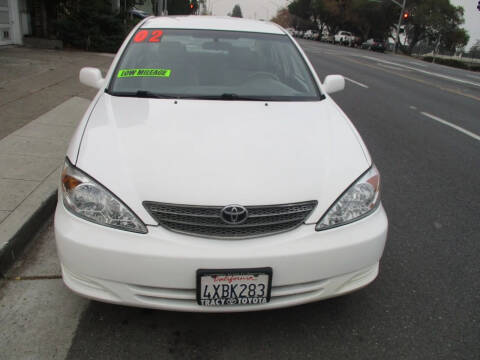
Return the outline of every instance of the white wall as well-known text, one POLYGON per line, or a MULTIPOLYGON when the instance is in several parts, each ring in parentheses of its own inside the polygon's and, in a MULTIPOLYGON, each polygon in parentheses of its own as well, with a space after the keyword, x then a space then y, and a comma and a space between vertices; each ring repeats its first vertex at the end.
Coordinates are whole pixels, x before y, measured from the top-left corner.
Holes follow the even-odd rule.
POLYGON ((20 15, 19 8, 19 0, 9 0, 9 4, 10 22, 11 26, 10 28, 11 36, 11 40, 13 44, 17 44, 22 45, 23 43, 23 37, 21 29, 20 15))

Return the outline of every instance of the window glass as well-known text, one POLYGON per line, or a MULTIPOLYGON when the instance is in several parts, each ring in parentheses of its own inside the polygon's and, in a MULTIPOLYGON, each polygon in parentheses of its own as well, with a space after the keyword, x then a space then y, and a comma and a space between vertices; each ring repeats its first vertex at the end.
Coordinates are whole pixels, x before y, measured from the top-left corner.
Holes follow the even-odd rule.
POLYGON ((181 98, 215 98, 236 97, 269 100, 287 101, 300 100, 311 101, 320 99, 320 94, 312 75, 299 51, 286 35, 222 31, 166 29, 141 29, 134 36, 123 54, 115 72, 108 91, 115 95, 133 94, 138 91, 181 98))

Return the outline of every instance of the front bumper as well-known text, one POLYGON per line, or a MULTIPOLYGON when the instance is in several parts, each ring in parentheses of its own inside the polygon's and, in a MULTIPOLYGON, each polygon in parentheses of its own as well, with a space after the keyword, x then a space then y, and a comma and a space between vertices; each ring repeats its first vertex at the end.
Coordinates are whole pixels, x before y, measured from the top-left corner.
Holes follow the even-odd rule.
POLYGON ((378 273, 379 262, 385 245, 388 224, 386 215, 382 206, 369 216, 356 222, 333 229, 317 232, 314 225, 304 225, 292 231, 272 236, 246 240, 217 240, 200 238, 174 233, 160 227, 148 226, 149 234, 137 234, 97 225, 74 216, 59 202, 55 216, 55 233, 64 281, 69 288, 81 295, 103 301, 135 306, 182 311, 226 312, 270 309, 301 304, 347 293, 362 287, 374 280, 378 273), (259 305, 210 307, 198 306, 195 299, 196 269, 254 268, 269 267, 273 268, 272 297, 270 303, 259 305))

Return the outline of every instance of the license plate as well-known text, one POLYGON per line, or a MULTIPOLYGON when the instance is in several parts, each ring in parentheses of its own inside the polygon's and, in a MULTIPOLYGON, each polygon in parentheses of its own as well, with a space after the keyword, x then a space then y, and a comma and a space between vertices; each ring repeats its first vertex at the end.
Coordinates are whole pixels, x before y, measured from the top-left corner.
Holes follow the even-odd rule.
POLYGON ((268 303, 270 299, 272 275, 272 268, 256 268, 254 269, 211 270, 203 269, 197 270, 197 301, 199 305, 204 306, 250 305, 268 303))

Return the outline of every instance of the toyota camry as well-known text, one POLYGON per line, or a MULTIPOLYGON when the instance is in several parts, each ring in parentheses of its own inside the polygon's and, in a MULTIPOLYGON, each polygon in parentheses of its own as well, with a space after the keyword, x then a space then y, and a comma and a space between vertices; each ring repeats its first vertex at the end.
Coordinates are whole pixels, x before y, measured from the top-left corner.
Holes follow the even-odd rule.
POLYGON ((69 145, 62 174, 55 218, 55 234, 65 285, 80 295, 101 301, 143 307, 183 311, 228 312, 270 309, 301 304, 341 295, 364 287, 376 278, 387 235, 387 218, 380 200, 380 176, 358 132, 329 95, 345 88, 344 77, 330 74, 321 82, 304 52, 286 30, 273 23, 231 18, 188 16, 143 19, 126 38, 105 77, 97 68, 83 68, 80 73, 81 83, 97 88, 98 92, 80 123, 69 145))

